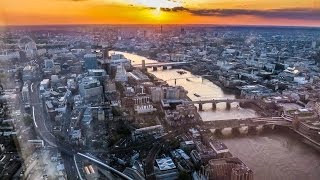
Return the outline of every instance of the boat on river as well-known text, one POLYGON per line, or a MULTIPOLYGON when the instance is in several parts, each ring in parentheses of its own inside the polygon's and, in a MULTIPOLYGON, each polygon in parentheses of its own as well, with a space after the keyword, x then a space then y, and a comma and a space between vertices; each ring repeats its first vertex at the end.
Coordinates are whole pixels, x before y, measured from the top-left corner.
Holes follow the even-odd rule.
POLYGON ((201 97, 199 94, 195 93, 194 92, 194 96, 199 97, 201 97))
POLYGON ((178 70, 177 73, 179 73, 181 75, 188 73, 182 70, 178 70))

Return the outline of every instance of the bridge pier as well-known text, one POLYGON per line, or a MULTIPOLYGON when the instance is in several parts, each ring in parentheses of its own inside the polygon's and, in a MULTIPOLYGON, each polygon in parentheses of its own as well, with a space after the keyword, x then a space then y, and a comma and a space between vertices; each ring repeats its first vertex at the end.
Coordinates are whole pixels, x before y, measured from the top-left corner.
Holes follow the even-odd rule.
POLYGON ((240 133, 243 134, 248 134, 248 131, 249 127, 247 126, 243 126, 239 128, 240 133))
POLYGON ((254 126, 249 126, 248 129, 248 134, 256 134, 257 132, 256 127, 254 126))
POLYGON ((157 67, 152 67, 153 69, 153 71, 157 71, 157 67))
POLYGON ((145 60, 142 60, 142 71, 146 72, 147 70, 146 65, 145 67, 146 63, 145 65, 145 60))
POLYGON ((203 111, 203 107, 202 103, 199 103, 199 111, 203 111))
POLYGON ((259 133, 261 133, 263 131, 264 127, 264 125, 259 125, 256 127, 256 131, 259 133))
POLYGON ((215 129, 214 131, 214 135, 217 137, 222 137, 223 136, 222 131, 221 129, 215 129))
POLYGON ((239 128, 240 127, 236 127, 232 128, 232 134, 235 135, 240 135, 241 134, 239 128))
POLYGON ((169 68, 167 66, 163 66, 163 70, 167 70, 169 68))
POLYGON ((217 106, 216 108, 216 103, 214 101, 212 104, 212 110, 216 110, 217 106))
POLYGON ((230 102, 226 102, 226 109, 229 110, 231 109, 231 103, 230 102))

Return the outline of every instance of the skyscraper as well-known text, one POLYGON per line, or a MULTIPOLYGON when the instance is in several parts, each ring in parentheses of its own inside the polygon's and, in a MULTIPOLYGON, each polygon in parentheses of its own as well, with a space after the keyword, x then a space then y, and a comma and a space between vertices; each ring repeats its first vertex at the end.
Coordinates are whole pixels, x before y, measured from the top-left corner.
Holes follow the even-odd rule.
POLYGON ((123 65, 121 64, 117 66, 116 74, 115 77, 115 81, 118 82, 123 82, 128 81, 128 78, 127 73, 123 65))
POLYGON ((86 70, 91 69, 97 69, 98 65, 98 63, 97 58, 95 54, 86 54, 84 57, 84 67, 86 70))

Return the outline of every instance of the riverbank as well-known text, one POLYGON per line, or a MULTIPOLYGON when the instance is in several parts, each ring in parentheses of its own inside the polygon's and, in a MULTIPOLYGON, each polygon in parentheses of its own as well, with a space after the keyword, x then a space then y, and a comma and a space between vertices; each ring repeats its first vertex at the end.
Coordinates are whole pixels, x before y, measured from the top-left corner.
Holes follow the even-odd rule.
MULTIPOLYGON (((197 101, 217 99, 235 99, 237 98, 235 94, 225 91, 217 85, 206 79, 203 79, 198 76, 193 74, 186 70, 186 73, 180 75, 176 69, 163 70, 155 71, 148 71, 149 73, 154 75, 157 78, 166 81, 169 85, 174 86, 176 85, 184 87, 184 89, 188 91, 188 97, 193 101, 197 101), (195 97, 195 94, 200 95, 195 97), (174 80, 176 77, 176 81, 174 80)), ((216 110, 212 110, 212 104, 208 103, 209 104, 203 104, 203 111, 198 112, 200 115, 202 120, 205 121, 223 120, 232 119, 244 119, 248 118, 261 117, 260 115, 256 113, 253 109, 245 108, 239 108, 237 103, 231 103, 231 109, 227 109, 225 103, 217 103, 216 110)), ((130 59, 133 65, 137 65, 141 64, 143 59, 147 63, 153 63, 158 61, 148 59, 148 58, 134 54, 124 52, 114 51, 112 52, 123 54, 126 58, 130 59)))
MULTIPOLYGON (((230 150, 234 156, 238 157, 253 170, 255 179, 264 180, 273 180, 290 179, 294 180, 305 179, 316 180, 320 175, 320 156, 318 152, 310 146, 305 144, 296 134, 292 134, 284 130, 277 130, 270 133, 264 133, 257 135, 249 135, 240 137, 224 138, 221 140, 230 150)), ((195 77, 191 81, 187 81, 184 79, 177 80, 177 84, 182 86, 189 91, 189 98, 192 100, 199 100, 223 98, 234 98, 234 96, 229 94, 224 94, 221 87, 211 83, 212 81, 206 80, 202 82, 195 77), (193 96, 194 92, 202 96, 200 98, 193 96)), ((211 103, 203 105, 204 111, 198 112, 204 121, 220 120, 227 119, 243 119, 252 116, 252 110, 237 108, 235 103, 231 109, 232 110, 226 110, 225 103, 218 103, 216 111, 212 111, 211 103)), ((148 72, 154 77, 165 80, 172 79, 173 77, 186 78, 192 76, 191 72, 180 76, 175 70, 166 70, 164 71, 152 71, 148 72)), ((141 64, 141 60, 146 59, 146 63, 152 63, 147 58, 130 54, 124 54, 128 59, 132 59, 135 64, 141 64)), ((168 81, 168 84, 174 86, 174 81, 168 81)))

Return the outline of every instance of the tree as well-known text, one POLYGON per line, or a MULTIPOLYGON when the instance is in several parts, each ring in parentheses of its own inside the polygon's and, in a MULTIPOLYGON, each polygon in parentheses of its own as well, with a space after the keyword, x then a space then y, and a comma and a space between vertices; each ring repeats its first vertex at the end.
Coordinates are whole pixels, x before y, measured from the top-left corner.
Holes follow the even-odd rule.
POLYGON ((33 120, 30 115, 27 115, 23 117, 23 121, 25 125, 25 126, 29 126, 32 125, 33 121, 33 120))

